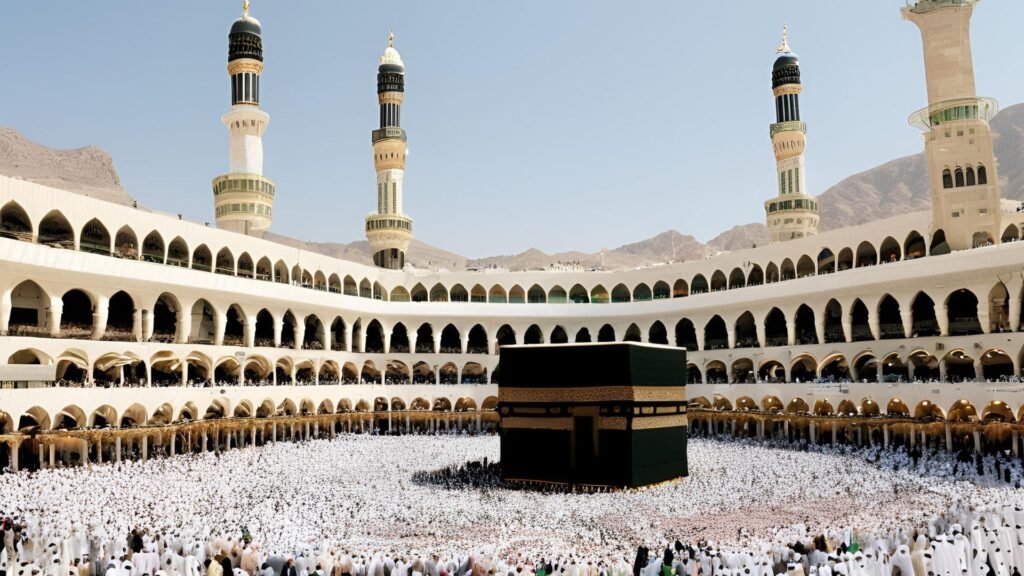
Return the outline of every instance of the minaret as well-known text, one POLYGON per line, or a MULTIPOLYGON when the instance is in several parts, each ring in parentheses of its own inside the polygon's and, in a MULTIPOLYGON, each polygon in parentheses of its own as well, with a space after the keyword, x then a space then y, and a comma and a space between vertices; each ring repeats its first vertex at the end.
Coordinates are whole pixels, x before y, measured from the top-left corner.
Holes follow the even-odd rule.
POLYGON ((262 137, 269 122, 269 115, 259 108, 260 76, 264 70, 261 26, 258 20, 249 15, 249 1, 245 0, 242 16, 234 22, 229 33, 228 70, 231 81, 231 109, 220 119, 229 131, 230 172, 213 180, 216 224, 218 228, 259 236, 271 225, 275 188, 274 183, 263 176, 263 152, 262 137))
POLYGON ((769 127, 777 165, 777 196, 765 202, 766 220, 772 242, 781 242, 817 234, 819 221, 817 200, 807 194, 805 179, 805 164, 806 124, 800 120, 799 96, 802 91, 799 63, 797 55, 791 51, 788 42, 788 27, 784 27, 782 45, 778 48, 772 74, 772 88, 775 99, 776 121, 769 127))
POLYGON ((381 57, 377 78, 377 87, 380 110, 380 128, 371 132, 375 167, 377 174, 377 211, 367 216, 365 222, 366 236, 371 246, 375 266, 397 270, 404 268, 406 251, 413 236, 412 219, 403 214, 403 183, 406 155, 406 133, 400 126, 401 108, 404 98, 404 65, 400 55, 394 47, 394 34, 389 37, 389 45, 381 57))
POLYGON ((970 21, 976 0, 921 0, 902 9, 903 18, 916 24, 922 33, 927 83, 928 107, 913 114, 910 123, 923 131, 932 193, 932 246, 937 245, 940 230, 951 250, 960 250, 999 240, 1001 211, 996 161, 989 121, 998 111, 998 104, 991 98, 979 98, 976 93, 970 39, 970 21))

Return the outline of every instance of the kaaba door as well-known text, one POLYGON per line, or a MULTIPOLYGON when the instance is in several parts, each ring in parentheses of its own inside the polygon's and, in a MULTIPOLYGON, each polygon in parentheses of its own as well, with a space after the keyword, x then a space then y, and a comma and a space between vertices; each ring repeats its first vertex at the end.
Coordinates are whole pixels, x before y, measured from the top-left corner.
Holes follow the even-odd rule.
POLYGON ((572 481, 577 482, 590 483, 595 476, 597 459, 597 449, 596 442, 597 436, 595 428, 596 420, 595 416, 574 416, 573 421, 573 428, 572 481))

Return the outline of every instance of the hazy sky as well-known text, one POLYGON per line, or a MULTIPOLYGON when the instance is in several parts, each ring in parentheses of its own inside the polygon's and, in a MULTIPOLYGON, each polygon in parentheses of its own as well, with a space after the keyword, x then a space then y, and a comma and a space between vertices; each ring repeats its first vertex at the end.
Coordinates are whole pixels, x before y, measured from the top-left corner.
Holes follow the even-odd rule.
MULTIPOLYGON (((926 104, 921 39, 915 26, 900 19, 901 0, 758 0, 706 1, 523 0, 515 2, 392 0, 388 1, 252 0, 252 14, 263 22, 266 71, 261 86, 262 106, 273 118, 265 137, 265 174, 278 183, 273 231, 307 240, 347 242, 363 238, 363 217, 376 207, 370 132, 378 122, 375 83, 377 60, 392 29, 408 71, 403 123, 410 139, 404 204, 422 241, 473 257, 518 252, 534 246, 546 251, 608 249, 674 228, 705 241, 736 224, 763 221, 762 202, 774 193, 774 165, 768 130, 774 114, 769 74, 784 22, 790 24, 792 48, 800 55, 804 83, 801 112, 808 125, 807 174, 810 193, 819 194, 844 177, 922 148, 921 138, 905 119, 926 104)), ((125 188, 147 206, 213 222, 211 178, 228 171, 227 132, 218 120, 231 104, 226 66, 227 30, 241 11, 241 0, 79 1, 4 2, 0 23, 0 49, 4 86, 0 93, 0 124, 17 128, 33 140, 52 147, 100 146, 112 155, 125 188)), ((997 98, 1004 107, 1024 100, 1024 76, 1019 71, 1024 1, 992 0, 979 3, 972 26, 978 93, 997 98)))

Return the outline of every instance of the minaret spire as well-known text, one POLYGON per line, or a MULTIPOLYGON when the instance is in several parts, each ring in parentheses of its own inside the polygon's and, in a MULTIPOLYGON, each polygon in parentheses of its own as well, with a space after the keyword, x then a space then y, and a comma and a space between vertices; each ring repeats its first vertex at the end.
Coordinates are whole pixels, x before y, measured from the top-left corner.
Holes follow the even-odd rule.
POLYGON ((771 125, 770 132, 777 164, 777 196, 765 202, 766 220, 772 242, 780 242, 817 234, 819 221, 817 200, 807 194, 805 172, 806 123, 801 122, 799 100, 802 88, 798 57, 790 48, 788 40, 788 26, 784 26, 782 41, 776 52, 777 56, 773 67, 772 84, 776 107, 776 122, 771 125))
POLYGON ((234 22, 229 33, 228 72, 231 82, 231 109, 220 119, 229 131, 229 150, 230 172, 213 180, 216 222, 219 228, 259 236, 271 225, 275 186, 272 181, 263 176, 263 154, 262 137, 269 122, 269 115, 260 109, 261 76, 264 69, 263 58, 262 29, 259 21, 249 15, 249 0, 243 1, 243 15, 234 22))
POLYGON ((412 237, 412 220, 403 213, 404 173, 407 154, 406 133, 401 127, 401 108, 404 101, 405 71, 401 56, 394 47, 394 33, 389 33, 388 46, 380 58, 377 80, 377 84, 380 118, 380 127, 372 132, 372 142, 375 168, 377 173, 377 210, 366 217, 365 232, 373 253, 373 259, 376 266, 389 269, 402 269, 405 265, 405 257, 412 237))
POLYGON ((778 48, 776 53, 779 54, 787 52, 792 52, 788 43, 788 25, 784 25, 783 30, 782 40, 782 44, 778 48))

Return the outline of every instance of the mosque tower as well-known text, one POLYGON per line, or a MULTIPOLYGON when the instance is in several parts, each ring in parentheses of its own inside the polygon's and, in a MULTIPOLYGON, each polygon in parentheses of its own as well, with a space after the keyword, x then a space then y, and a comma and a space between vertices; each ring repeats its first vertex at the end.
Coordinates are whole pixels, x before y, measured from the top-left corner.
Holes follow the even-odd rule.
POLYGON ((817 200, 806 193, 804 152, 806 140, 806 124, 800 120, 799 96, 802 90, 798 57, 788 46, 788 27, 784 29, 782 43, 778 50, 772 73, 772 88, 775 99, 776 122, 769 128, 777 165, 778 195, 765 202, 766 220, 771 242, 781 242, 817 234, 819 221, 817 200))
POLYGON ((406 133, 400 126, 401 108, 404 98, 404 85, 405 69, 400 55, 394 47, 394 34, 389 37, 389 45, 381 57, 377 78, 377 87, 380 110, 380 128, 372 131, 372 142, 375 168, 377 173, 377 211, 367 216, 365 222, 366 237, 371 246, 375 266, 397 270, 404 268, 406 252, 413 237, 412 219, 403 214, 403 183, 406 158, 406 133))
POLYGON ((229 131, 230 172, 213 180, 216 224, 220 228, 259 237, 271 225, 275 188, 274 183, 263 176, 263 150, 262 137, 269 122, 269 115, 259 108, 260 78, 264 68, 261 24, 249 14, 249 1, 245 0, 242 16, 233 23, 229 33, 228 70, 231 81, 231 109, 220 119, 229 131))
POLYGON ((995 241, 1000 238, 999 230, 1001 211, 996 161, 989 121, 998 111, 998 104, 991 98, 979 98, 976 94, 970 39, 970 19, 977 0, 921 0, 902 9, 903 18, 916 24, 922 33, 927 83, 928 107, 913 114, 910 123, 923 131, 932 193, 932 247, 941 246, 943 235, 949 249, 959 250, 995 241))

